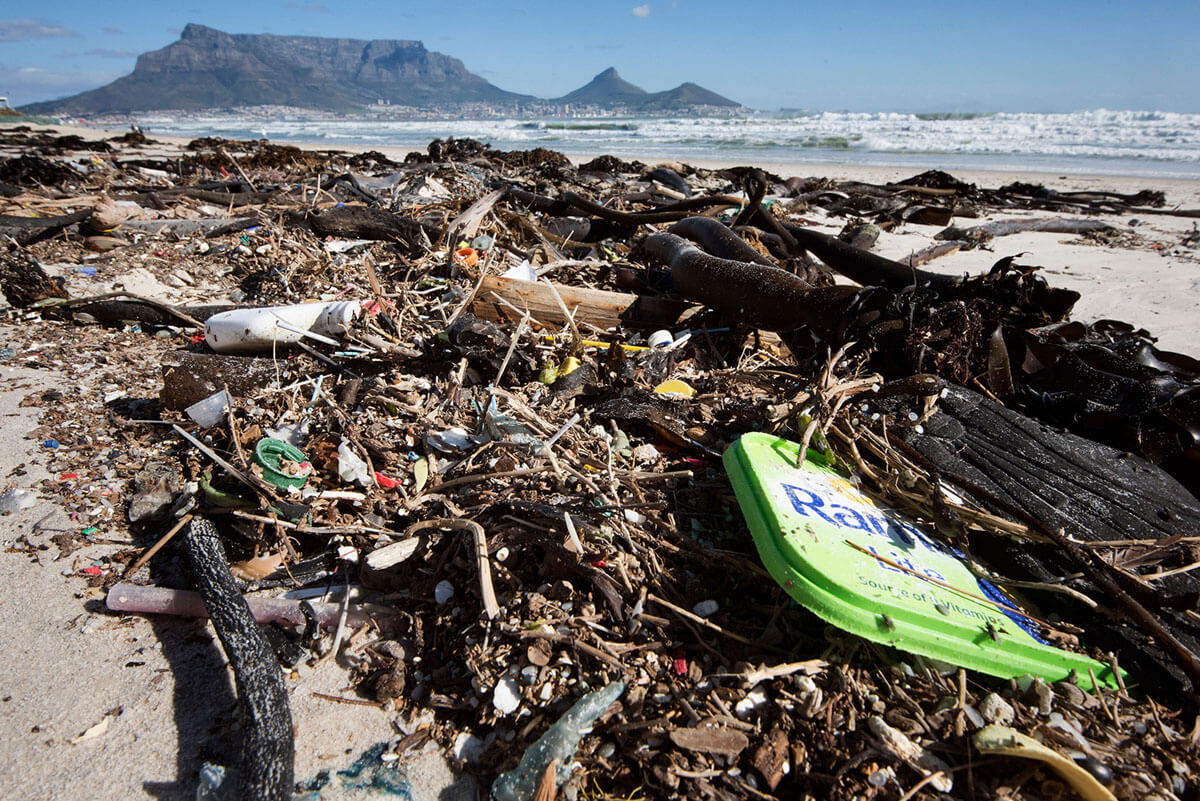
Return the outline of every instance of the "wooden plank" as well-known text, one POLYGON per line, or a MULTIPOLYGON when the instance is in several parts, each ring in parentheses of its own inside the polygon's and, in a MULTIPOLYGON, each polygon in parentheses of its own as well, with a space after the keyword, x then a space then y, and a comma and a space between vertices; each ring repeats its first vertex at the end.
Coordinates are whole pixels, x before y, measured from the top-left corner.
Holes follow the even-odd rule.
MULTIPOLYGON (((620 326, 629 329, 657 329, 674 327, 684 314, 696 305, 681 301, 556 284, 554 286, 566 307, 574 313, 577 324, 586 324, 604 330, 620 326)), ((545 324, 565 325, 565 318, 549 284, 495 276, 485 276, 476 293, 471 308, 476 317, 496 322, 514 322, 522 316, 515 310, 528 311, 533 318, 545 324)))

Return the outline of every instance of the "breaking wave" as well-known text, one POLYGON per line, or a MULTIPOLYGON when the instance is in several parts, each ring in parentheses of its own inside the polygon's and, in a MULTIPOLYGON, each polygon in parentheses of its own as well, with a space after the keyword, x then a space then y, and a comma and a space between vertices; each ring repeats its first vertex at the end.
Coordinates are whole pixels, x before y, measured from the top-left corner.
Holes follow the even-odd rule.
POLYGON ((213 114, 139 114, 138 121, 147 132, 188 136, 218 135, 233 138, 268 138, 281 141, 320 141, 328 145, 392 146, 424 149, 433 138, 472 137, 502 149, 530 148, 553 143, 556 148, 575 154, 610 153, 631 158, 738 160, 742 155, 763 162, 823 161, 903 166, 936 161, 938 166, 989 169, 1059 169, 1089 172, 1200 177, 1200 114, 1100 109, 1065 113, 994 113, 794 112, 723 117, 669 118, 665 117, 442 120, 378 120, 291 115, 213 114))

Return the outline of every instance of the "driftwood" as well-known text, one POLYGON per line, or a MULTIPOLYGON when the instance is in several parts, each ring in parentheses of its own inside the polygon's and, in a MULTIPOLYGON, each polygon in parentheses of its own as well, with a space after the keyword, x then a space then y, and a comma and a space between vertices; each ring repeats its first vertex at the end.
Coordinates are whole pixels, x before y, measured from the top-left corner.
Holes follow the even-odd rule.
POLYGON ((312 231, 320 236, 353 239, 364 239, 400 242, 413 249, 430 248, 440 237, 442 232, 438 227, 380 209, 364 206, 347 206, 334 207, 318 214, 300 218, 312 231))
MULTIPOLYGON (((1056 583, 1083 570, 1084 580, 1067 579, 1090 596, 1116 604, 1123 615, 1109 621, 1077 611, 1076 619, 1089 621, 1086 631, 1090 643, 1121 651, 1124 665, 1135 670, 1148 685, 1152 678, 1183 686, 1181 672, 1195 685, 1200 677, 1200 625, 1183 610, 1195 604, 1200 580, 1185 572, 1162 577, 1150 586, 1130 571, 1117 569, 1092 554, 1087 544, 1132 539, 1159 540, 1165 548, 1200 529, 1200 503, 1168 474, 1137 456, 1050 427, 959 386, 943 391, 936 410, 919 428, 908 428, 902 437, 933 473, 995 510, 1035 525, 1054 542, 1047 544, 971 538, 972 549, 1013 577, 1056 583), (1158 620, 1146 609, 1153 608, 1158 620)), ((904 417, 911 409, 891 399, 882 404, 904 417)), ((1190 550, 1183 548, 1184 558, 1190 560, 1190 550)))
POLYGON ((123 292, 117 292, 93 297, 75 299, 47 308, 49 314, 68 315, 77 319, 83 314, 98 322, 137 322, 145 325, 202 327, 205 320, 211 315, 240 307, 233 304, 221 304, 201 306, 177 307, 164 302, 123 292))
POLYGON ((69 214, 51 217, 26 217, 7 215, 0 215, 0 236, 10 236, 19 244, 26 244, 46 236, 50 236, 70 226, 87 220, 92 214, 92 209, 87 209, 69 214))
POLYGON ((129 220, 122 223, 116 230, 156 234, 168 233, 182 237, 202 232, 207 239, 251 227, 261 223, 259 216, 247 216, 235 218, 185 219, 129 220))
POLYGON ((676 324, 692 304, 666 299, 607 291, 558 285, 485 275, 478 287, 471 308, 477 318, 495 322, 511 322, 520 319, 526 310, 536 320, 544 324, 566 324, 566 318, 555 295, 561 298, 563 305, 574 313, 576 324, 587 324, 602 330, 621 326, 634 329, 653 329, 666 328, 676 324))
POLYGON ((967 243, 957 240, 953 240, 932 245, 914 253, 899 262, 903 264, 915 267, 946 255, 951 255, 962 249, 967 243))
POLYGON ((962 241, 976 245, 989 241, 994 238, 1024 232, 1083 233, 1110 230, 1114 228, 1109 224, 1098 220, 1034 219, 1013 219, 997 221, 967 228, 949 227, 935 235, 935 239, 962 241))

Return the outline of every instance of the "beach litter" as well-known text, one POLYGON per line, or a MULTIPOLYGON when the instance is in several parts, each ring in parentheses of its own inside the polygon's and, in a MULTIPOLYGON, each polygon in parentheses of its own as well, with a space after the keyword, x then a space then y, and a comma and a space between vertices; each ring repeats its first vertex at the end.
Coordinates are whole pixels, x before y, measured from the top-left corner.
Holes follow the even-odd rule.
MULTIPOLYGON (((1144 247, 1119 219, 1173 214, 1161 193, 1074 192, 1024 184, 985 189, 932 170, 889 185, 598 159, 579 165, 547 150, 503 152, 470 140, 440 140, 404 159, 204 138, 178 150, 139 140, 61 143, 51 132, 0 131, 0 175, 18 191, 0 201, 0 285, 8 302, 5 366, 75 369, 77 393, 30 391, 49 475, 73 478, 38 486, 91 534, 56 534, 62 552, 118 530, 129 537, 103 560, 69 573, 115 614, 212 615, 244 695, 308 693, 311 666, 331 662, 346 672, 345 691, 328 702, 385 709, 401 733, 338 781, 416 795, 397 763, 431 743, 499 798, 1045 798, 1071 785, 1091 797, 1177 798, 1195 777, 1200 628, 1195 611, 1200 364, 1125 322, 1071 320, 1079 295, 1038 270, 1038 254, 1000 251, 1017 230, 1090 243, 1101 261, 1111 247, 1144 247), (926 225, 925 247, 900 260, 879 255, 881 241, 926 225), (963 275, 954 259, 979 248, 997 249, 989 270, 963 275), (64 144, 97 156, 87 175, 63 164, 64 144), (1103 788, 1072 769, 1089 759, 1107 771, 1103 788), (149 293, 122 282, 145 269, 149 293), (1023 222, 976 220, 1021 212, 1023 222)), ((289 797, 291 720, 285 704, 270 707, 268 736, 249 727, 246 763, 270 797, 289 797)), ((23 515, 30 489, 4 487, 3 512, 23 515)), ((309 794, 330 781, 296 775, 309 794)))

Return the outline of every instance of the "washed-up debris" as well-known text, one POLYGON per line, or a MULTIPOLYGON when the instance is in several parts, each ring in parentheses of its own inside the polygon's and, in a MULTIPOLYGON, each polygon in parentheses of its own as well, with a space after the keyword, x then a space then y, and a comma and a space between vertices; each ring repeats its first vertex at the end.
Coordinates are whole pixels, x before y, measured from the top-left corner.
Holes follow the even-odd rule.
MULTIPOLYGON (((502 797, 742 798, 1047 797, 1062 790, 1056 779, 979 757, 993 746, 972 737, 992 720, 1029 735, 1070 761, 1082 754, 1109 771, 1113 796, 1171 797, 1199 768, 1188 735, 1195 727, 1194 549, 1198 365, 1130 325, 1069 320, 1078 293, 1052 285, 1031 253, 970 277, 913 268, 935 257, 950 265, 971 236, 894 261, 865 246, 907 226, 947 226, 997 211, 1051 210, 1055 215, 1175 213, 1158 194, 1068 193, 1023 184, 986 190, 931 171, 888 186, 598 159, 578 168, 549 151, 506 153, 469 140, 444 140, 406 161, 209 138, 171 155, 133 137, 65 166, 79 143, 16 132, 0 136, 0 179, 19 189, 0 213, 39 221, 76 217, 5 248, 1 273, 12 326, 5 365, 75 371, 79 391, 27 396, 42 412, 34 436, 54 479, 32 488, 73 514, 80 527, 57 540, 63 551, 127 525, 136 544, 80 572, 120 613, 204 614, 183 560, 191 531, 222 544, 232 583, 221 598, 245 598, 249 618, 280 623, 290 656, 231 661, 252 696, 272 660, 295 666, 284 693, 305 692, 305 659, 330 659, 349 670, 343 701, 381 706, 416 733, 374 752, 361 781, 391 782, 413 739, 437 744, 502 797), (824 514, 850 528, 837 569, 887 579, 863 586, 872 634, 852 635, 808 611, 755 548, 721 458, 769 435, 788 442, 780 470, 808 453, 840 488, 883 509, 885 543, 855 540, 858 508, 794 491, 813 522, 824 514), (964 624, 936 652, 904 647, 916 626, 891 596, 899 588, 931 596, 922 612, 964 624), (1004 645, 1029 637, 1025 660, 994 669, 1004 645), (915 549, 955 564, 920 578, 915 549)), ((283 740, 265 738, 248 752, 282 772, 283 740)), ((8 514, 24 514, 17 492, 2 494, 8 514)), ((240 617, 234 649, 256 629, 240 617)))
POLYGON ((1005 726, 991 725, 980 730, 974 737, 974 745, 984 755, 996 754, 1010 756, 1016 756, 1043 761, 1064 777, 1078 794, 1087 801, 1115 801, 1116 797, 1090 772, 1072 760, 1052 750, 1030 737, 1005 726))

